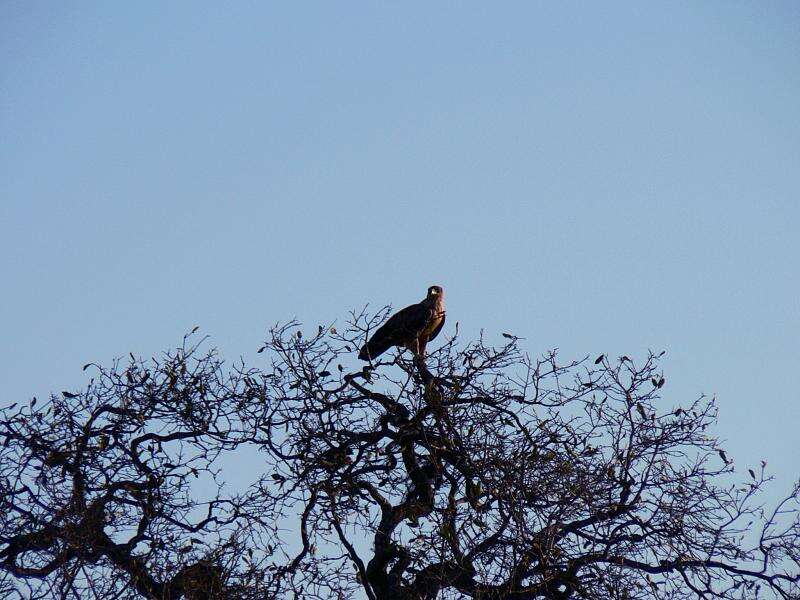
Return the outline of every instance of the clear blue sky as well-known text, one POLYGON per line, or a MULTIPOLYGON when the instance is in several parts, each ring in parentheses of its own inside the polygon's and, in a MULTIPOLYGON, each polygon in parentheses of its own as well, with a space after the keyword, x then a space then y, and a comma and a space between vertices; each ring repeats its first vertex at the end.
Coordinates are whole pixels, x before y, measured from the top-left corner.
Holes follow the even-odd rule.
POLYGON ((0 6, 0 319, 0 373, 2 404, 80 385, 82 364, 132 352, 148 356, 175 345, 192 326, 200 325, 229 359, 253 354, 269 324, 297 316, 311 326, 339 318, 363 303, 404 305, 419 300, 431 282, 446 287, 450 333, 457 319, 466 335, 511 331, 523 337, 531 354, 558 347, 566 358, 599 354, 642 356, 648 348, 667 350, 665 404, 689 401, 701 393, 717 394, 721 411, 720 432, 741 471, 765 457, 779 478, 776 494, 800 474, 800 142, 800 2, 566 3, 224 3, 154 2, 70 3, 5 1, 0 6))

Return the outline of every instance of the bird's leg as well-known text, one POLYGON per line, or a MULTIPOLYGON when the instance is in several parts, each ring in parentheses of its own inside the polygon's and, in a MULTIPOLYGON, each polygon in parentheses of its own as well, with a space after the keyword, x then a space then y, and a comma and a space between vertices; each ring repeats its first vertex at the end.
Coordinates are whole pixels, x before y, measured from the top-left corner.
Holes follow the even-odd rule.
POLYGON ((427 340, 423 337, 415 339, 415 344, 417 351, 414 356, 414 362, 422 380, 427 385, 432 384, 434 377, 425 364, 425 351, 427 340))

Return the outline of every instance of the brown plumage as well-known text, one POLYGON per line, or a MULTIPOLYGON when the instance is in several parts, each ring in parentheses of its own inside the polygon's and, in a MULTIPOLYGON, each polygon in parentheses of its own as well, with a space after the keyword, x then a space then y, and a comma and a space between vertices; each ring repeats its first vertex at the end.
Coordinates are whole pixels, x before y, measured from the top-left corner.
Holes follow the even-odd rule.
POLYGON ((404 347, 412 351, 416 356, 424 357, 426 344, 437 336, 443 327, 445 320, 444 293, 442 287, 434 285, 429 288, 427 298, 419 303, 406 307, 390 317, 373 335, 361 349, 359 355, 359 359, 367 361, 375 359, 392 346, 404 347))

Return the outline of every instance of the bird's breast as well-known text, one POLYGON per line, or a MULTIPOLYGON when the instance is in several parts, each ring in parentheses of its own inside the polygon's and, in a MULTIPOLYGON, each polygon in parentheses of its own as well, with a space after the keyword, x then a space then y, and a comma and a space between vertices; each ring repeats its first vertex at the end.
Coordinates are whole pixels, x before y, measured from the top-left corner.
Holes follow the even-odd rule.
POLYGON ((444 313, 436 313, 429 322, 425 328, 423 332, 426 335, 430 335, 439 325, 443 319, 444 313))
POLYGON ((430 317, 421 334, 425 336, 428 336, 439 327, 445 315, 443 303, 439 302, 431 309, 430 317))

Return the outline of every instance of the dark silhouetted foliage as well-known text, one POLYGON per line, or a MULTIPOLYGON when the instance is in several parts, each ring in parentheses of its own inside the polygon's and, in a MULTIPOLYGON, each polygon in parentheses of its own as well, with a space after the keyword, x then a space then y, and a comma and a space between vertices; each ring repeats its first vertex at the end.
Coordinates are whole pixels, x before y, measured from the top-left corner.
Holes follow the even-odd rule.
POLYGON ((178 349, 148 362, 132 357, 105 367, 89 364, 87 387, 1 409, 0 422, 0 595, 23 598, 269 599, 274 598, 405 600, 472 598, 479 599, 800 598, 800 529, 797 485, 777 507, 763 508, 759 496, 769 478, 764 465, 739 473, 712 433, 717 411, 712 398, 677 406, 661 396, 668 387, 655 353, 636 359, 603 355, 563 362, 554 351, 534 360, 520 350, 518 337, 506 333, 501 346, 447 339, 422 362, 403 352, 356 370, 355 353, 387 313, 354 315, 341 332, 329 326, 303 332, 297 323, 275 326, 258 355, 259 366, 226 365, 191 334, 178 349), (230 470, 253 472, 251 488, 231 489, 222 482, 230 470))

